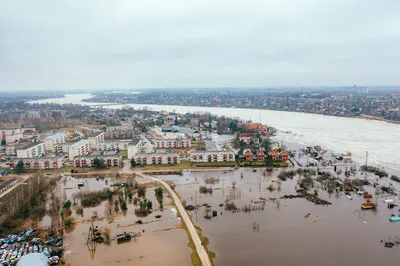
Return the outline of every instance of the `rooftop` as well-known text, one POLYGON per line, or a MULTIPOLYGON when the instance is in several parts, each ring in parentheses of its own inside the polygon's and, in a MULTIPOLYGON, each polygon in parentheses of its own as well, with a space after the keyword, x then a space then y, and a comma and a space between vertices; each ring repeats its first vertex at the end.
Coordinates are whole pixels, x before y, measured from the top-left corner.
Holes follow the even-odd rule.
POLYGON ((178 155, 180 154, 176 153, 160 152, 158 153, 139 153, 135 155, 138 156, 158 156, 165 155, 176 156, 180 156, 178 155))
POLYGON ((86 144, 90 142, 89 141, 85 139, 86 140, 81 140, 72 144, 71 143, 69 147, 75 148, 86 144))
POLYGON ((191 155, 192 153, 192 155, 195 154, 199 154, 214 153, 230 153, 234 154, 234 152, 229 150, 209 150, 205 151, 192 151, 191 155))
POLYGON ((128 144, 132 145, 136 145, 142 140, 139 138, 134 138, 136 139, 132 139, 132 141, 128 144))
POLYGON ((17 149, 21 150, 30 148, 35 146, 38 145, 42 144, 44 142, 36 141, 25 141, 18 143, 16 146, 17 149))
POLYGON ((121 159, 122 157, 122 155, 118 154, 107 154, 103 155, 93 155, 81 156, 77 156, 73 158, 76 159, 86 159, 97 158, 95 157, 105 159, 111 158, 115 158, 117 157, 121 159))
POLYGON ((65 132, 60 132, 58 133, 52 134, 45 137, 45 140, 50 140, 55 139, 61 136, 65 136, 65 132))

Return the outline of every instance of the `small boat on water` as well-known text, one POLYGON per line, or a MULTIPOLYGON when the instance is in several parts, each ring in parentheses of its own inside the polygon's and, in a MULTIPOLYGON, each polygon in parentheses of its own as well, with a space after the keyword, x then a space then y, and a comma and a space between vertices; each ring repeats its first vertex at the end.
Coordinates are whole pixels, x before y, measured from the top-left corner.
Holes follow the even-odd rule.
POLYGON ((375 209, 376 207, 377 206, 373 203, 369 202, 366 202, 361 204, 361 209, 375 209))
POLYGON ((389 220, 391 222, 400 222, 400 217, 392 216, 394 217, 390 217, 389 220))

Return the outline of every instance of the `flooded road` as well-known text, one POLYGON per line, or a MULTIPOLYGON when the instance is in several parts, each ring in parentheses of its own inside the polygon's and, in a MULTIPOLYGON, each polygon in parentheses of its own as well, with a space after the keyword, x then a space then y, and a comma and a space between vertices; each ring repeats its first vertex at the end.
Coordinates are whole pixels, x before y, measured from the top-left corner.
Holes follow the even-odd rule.
MULTIPOLYGON (((319 197, 333 203, 328 206, 316 205, 302 198, 292 199, 280 199, 276 201, 266 201, 265 210, 232 213, 219 206, 227 197, 233 200, 238 208, 248 205, 257 206, 260 197, 267 198, 275 198, 285 194, 296 194, 297 176, 281 183, 279 192, 277 178, 278 171, 269 173, 264 177, 259 169, 255 174, 249 169, 233 171, 233 172, 184 173, 182 177, 172 176, 163 176, 162 180, 174 180, 177 185, 176 190, 188 204, 198 205, 209 204, 211 208, 218 211, 218 216, 211 219, 205 219, 205 207, 201 207, 196 211, 191 212, 194 222, 202 228, 204 233, 210 240, 209 248, 216 253, 215 265, 221 266, 236 265, 337 265, 396 265, 400 262, 399 253, 399 247, 385 248, 380 240, 389 241, 394 241, 394 236, 400 236, 400 223, 392 223, 388 221, 389 216, 400 212, 396 209, 388 209, 381 196, 377 199, 378 207, 376 211, 361 211, 360 204, 365 201, 362 196, 352 194, 353 200, 349 200, 343 193, 334 193, 330 195, 319 189, 319 197), (205 176, 217 176, 221 179, 218 184, 211 185, 214 189, 212 195, 205 195, 198 192, 199 186, 204 184, 205 176), (267 188, 272 184, 277 189, 271 193, 267 188), (232 190, 233 180, 236 188, 232 190)), ((375 197, 375 188, 366 186, 364 188, 375 197)))

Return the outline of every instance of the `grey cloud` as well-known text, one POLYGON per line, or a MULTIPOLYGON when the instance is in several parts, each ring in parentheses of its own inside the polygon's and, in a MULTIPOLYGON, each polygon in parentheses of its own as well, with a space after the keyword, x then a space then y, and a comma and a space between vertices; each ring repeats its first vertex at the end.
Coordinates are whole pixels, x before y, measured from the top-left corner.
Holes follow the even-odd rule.
POLYGON ((395 0, 372 1, 354 0, 285 0, 277 1, 251 0, 247 1, 223 0, 188 1, 184 0, 122 1, 37 0, 33 1, 5 0, 0 5, 0 90, 35 88, 51 89, 98 88, 195 87, 297 86, 366 84, 370 85, 399 84, 399 77, 396 71, 400 65, 400 18, 398 14, 400 2, 395 0))

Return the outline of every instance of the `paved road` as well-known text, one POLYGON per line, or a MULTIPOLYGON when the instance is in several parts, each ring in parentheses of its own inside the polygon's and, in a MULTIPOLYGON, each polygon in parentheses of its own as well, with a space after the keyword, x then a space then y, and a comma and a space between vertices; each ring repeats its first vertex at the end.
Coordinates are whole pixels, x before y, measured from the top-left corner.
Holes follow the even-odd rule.
POLYGON ((152 180, 160 183, 168 190, 171 195, 180 214, 187 227, 193 241, 195 245, 196 249, 201 261, 203 266, 210 266, 212 265, 207 252, 202 244, 199 236, 189 216, 183 206, 180 200, 176 194, 168 184, 162 180, 152 177, 146 175, 142 175, 142 177, 151 179, 152 180))

